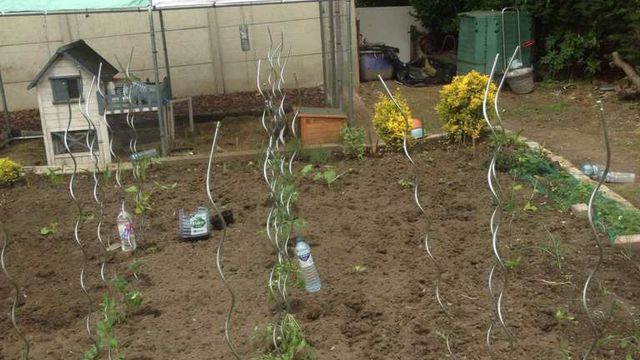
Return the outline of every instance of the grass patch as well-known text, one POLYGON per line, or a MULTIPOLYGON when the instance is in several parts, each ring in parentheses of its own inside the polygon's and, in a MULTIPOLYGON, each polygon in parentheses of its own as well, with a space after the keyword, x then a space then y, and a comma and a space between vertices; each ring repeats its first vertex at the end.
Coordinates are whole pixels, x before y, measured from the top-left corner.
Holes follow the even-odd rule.
MULTIPOLYGON (((541 150, 533 150, 519 140, 518 135, 499 134, 491 138, 490 145, 494 149, 501 145, 501 151, 496 164, 497 170, 509 172, 518 178, 528 182, 539 192, 553 199, 561 211, 566 211, 575 203, 587 203, 594 188, 591 184, 583 183, 564 170, 558 170, 552 165, 541 150)), ((624 208, 617 202, 599 193, 595 199, 596 221, 600 228, 605 229, 610 241, 614 241, 616 236, 640 233, 640 211, 624 208)))

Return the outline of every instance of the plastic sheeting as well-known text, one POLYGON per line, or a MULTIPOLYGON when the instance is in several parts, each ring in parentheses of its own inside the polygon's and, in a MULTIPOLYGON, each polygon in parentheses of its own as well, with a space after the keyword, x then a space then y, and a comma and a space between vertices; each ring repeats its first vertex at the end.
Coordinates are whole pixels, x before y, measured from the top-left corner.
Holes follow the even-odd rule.
POLYGON ((70 12, 75 11, 79 12, 96 10, 125 9, 132 9, 141 8, 148 9, 149 4, 149 0, 19 0, 0 0, 0 13, 4 14, 11 13, 43 13, 70 12))
POLYGON ((35 0, 0 0, 0 14, 7 15, 15 13, 32 13, 36 14, 51 13, 61 13, 84 12, 118 10, 123 11, 139 9, 148 9, 151 1, 155 10, 231 6, 296 3, 305 2, 316 2, 319 0, 150 0, 35 0))
POLYGON ((212 7, 235 6, 250 5, 273 4, 299 3, 302 2, 316 2, 319 0, 153 0, 153 5, 155 9, 189 8, 198 7, 212 7))

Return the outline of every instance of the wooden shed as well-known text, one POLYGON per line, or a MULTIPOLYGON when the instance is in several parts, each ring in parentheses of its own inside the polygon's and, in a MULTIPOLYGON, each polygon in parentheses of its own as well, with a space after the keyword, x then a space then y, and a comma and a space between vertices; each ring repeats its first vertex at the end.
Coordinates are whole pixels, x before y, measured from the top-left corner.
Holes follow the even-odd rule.
POLYGON ((71 156, 65 147, 64 134, 68 130, 68 145, 79 166, 87 168, 94 163, 86 143, 87 134, 91 142, 95 138, 94 152, 98 158, 100 166, 111 163, 111 155, 109 149, 109 133, 104 117, 100 115, 98 99, 87 93, 94 78, 100 77, 93 86, 93 91, 97 92, 98 85, 104 93, 118 71, 114 66, 96 52, 81 39, 60 47, 40 71, 29 85, 28 89, 36 88, 48 166, 72 166, 71 156), (93 127, 82 114, 79 108, 85 109, 87 105, 93 127))

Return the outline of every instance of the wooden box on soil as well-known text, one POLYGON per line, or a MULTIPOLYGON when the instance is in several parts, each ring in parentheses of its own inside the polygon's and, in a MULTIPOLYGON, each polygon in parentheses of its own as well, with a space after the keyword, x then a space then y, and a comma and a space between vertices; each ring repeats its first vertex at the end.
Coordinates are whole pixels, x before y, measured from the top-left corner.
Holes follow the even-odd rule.
POLYGON ((301 138, 303 146, 307 145, 330 144, 338 143, 340 139, 340 131, 347 117, 339 109, 329 108, 320 108, 302 107, 299 113, 301 138))

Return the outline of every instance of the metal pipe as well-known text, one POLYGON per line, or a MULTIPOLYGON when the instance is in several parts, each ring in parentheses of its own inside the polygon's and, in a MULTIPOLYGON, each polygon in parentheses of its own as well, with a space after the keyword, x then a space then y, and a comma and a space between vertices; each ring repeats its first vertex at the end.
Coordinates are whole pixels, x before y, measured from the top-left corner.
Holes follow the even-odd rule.
POLYGON ((166 83, 169 84, 169 98, 173 98, 171 82, 171 75, 167 44, 163 12, 164 11, 160 10, 159 15, 161 30, 161 36, 163 48, 165 65, 166 75, 166 83))
POLYGON ((348 62, 349 84, 349 98, 348 102, 349 110, 349 115, 350 119, 349 122, 351 126, 355 125, 354 93, 355 82, 354 78, 353 63, 353 59, 352 24, 353 26, 352 17, 352 6, 353 2, 351 0, 347 0, 347 4, 348 8, 347 12, 348 16, 347 37, 347 44, 349 49, 348 54, 349 55, 348 62))
POLYGON ((7 100, 6 99, 6 94, 4 88, 4 84, 1 69, 0 72, 0 95, 2 102, 3 110, 5 121, 5 127, 7 134, 7 140, 11 141, 10 114, 8 108, 7 100))
POLYGON ((168 153, 163 116, 163 112, 162 96, 160 86, 160 80, 155 31, 154 20, 152 8, 150 6, 148 11, 149 15, 150 37, 152 57, 154 68, 154 74, 156 89, 156 95, 158 120, 160 135, 160 139, 161 155, 165 157, 168 153))

